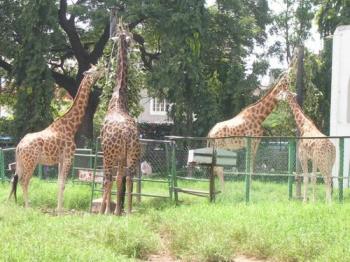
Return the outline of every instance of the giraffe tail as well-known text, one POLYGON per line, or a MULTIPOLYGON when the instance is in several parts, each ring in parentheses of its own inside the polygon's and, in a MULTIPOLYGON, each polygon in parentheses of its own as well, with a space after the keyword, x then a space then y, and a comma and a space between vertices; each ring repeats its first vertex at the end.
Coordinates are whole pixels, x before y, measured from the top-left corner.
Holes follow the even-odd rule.
POLYGON ((17 189, 18 181, 19 177, 17 173, 14 173, 16 174, 12 177, 11 181, 11 185, 12 185, 10 194, 8 198, 9 200, 13 194, 14 195, 15 203, 17 203, 17 189))

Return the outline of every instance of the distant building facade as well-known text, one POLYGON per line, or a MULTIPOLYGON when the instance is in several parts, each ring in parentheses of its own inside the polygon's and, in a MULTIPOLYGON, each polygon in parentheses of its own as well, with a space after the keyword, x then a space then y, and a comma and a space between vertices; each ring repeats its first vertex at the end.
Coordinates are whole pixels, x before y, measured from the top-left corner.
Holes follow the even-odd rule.
POLYGON ((140 104, 143 109, 143 111, 139 116, 137 120, 140 123, 165 124, 172 124, 173 122, 168 116, 167 111, 169 107, 169 104, 166 99, 162 99, 150 97, 145 89, 141 89, 141 97, 140 104))

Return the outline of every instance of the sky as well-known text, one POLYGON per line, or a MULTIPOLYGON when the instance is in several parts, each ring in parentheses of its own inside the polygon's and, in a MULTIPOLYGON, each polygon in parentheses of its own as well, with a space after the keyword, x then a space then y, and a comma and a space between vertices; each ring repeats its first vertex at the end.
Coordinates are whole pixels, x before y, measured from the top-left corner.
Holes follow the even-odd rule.
MULTIPOLYGON (((309 39, 305 42, 305 46, 311 51, 315 53, 319 53, 322 48, 322 42, 319 34, 317 30, 317 26, 313 20, 311 31, 311 35, 309 39)), ((277 13, 281 12, 284 8, 282 0, 268 0, 269 6, 273 13, 277 13)), ((270 65, 270 68, 286 68, 287 66, 285 62, 281 63, 278 58, 270 57, 268 61, 270 65)), ((279 37, 275 35, 269 35, 266 42, 266 48, 271 45, 279 39, 279 37)), ((269 83, 269 77, 266 75, 261 78, 261 84, 266 87, 269 83)), ((256 57, 251 56, 247 59, 248 67, 248 72, 250 66, 256 57)), ((206 0, 207 7, 215 4, 216 0, 206 0)), ((258 47, 253 51, 261 53, 263 49, 258 47)))

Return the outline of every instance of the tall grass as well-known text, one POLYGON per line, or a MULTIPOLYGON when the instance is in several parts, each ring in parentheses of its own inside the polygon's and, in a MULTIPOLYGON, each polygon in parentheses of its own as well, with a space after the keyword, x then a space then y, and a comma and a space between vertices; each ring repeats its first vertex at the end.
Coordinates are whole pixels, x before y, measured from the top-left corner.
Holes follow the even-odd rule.
MULTIPOLYGON (((27 209, 6 200, 9 189, 9 184, 0 184, 0 261, 26 261, 30 260, 49 261, 132 261, 138 259, 146 259, 151 254, 166 252, 179 259, 186 261, 232 261, 238 253, 276 261, 350 261, 350 254, 348 250, 350 243, 350 221, 347 216, 350 212, 350 203, 329 205, 324 204, 324 191, 319 188, 317 204, 303 204, 297 201, 288 201, 287 186, 282 184, 252 181, 252 201, 249 205, 244 204, 244 182, 226 183, 225 193, 218 195, 216 204, 211 204, 205 199, 179 195, 184 204, 175 207, 173 203, 165 200, 143 198, 142 203, 134 207, 136 211, 133 215, 120 217, 93 215, 81 211, 73 215, 55 216, 41 212, 40 209, 56 207, 57 184, 44 182, 34 179, 30 187, 31 208, 27 209)), ((86 210, 89 204, 91 191, 89 186, 68 183, 65 192, 65 205, 66 209, 86 210)), ((146 186, 145 190, 155 190, 155 184, 146 186)), ((159 188, 159 192, 167 193, 167 187, 159 188)), ((206 189, 206 184, 197 184, 198 188, 206 189)), ((345 196, 350 195, 347 190, 345 196)), ((189 187, 194 185, 184 184, 189 187)))

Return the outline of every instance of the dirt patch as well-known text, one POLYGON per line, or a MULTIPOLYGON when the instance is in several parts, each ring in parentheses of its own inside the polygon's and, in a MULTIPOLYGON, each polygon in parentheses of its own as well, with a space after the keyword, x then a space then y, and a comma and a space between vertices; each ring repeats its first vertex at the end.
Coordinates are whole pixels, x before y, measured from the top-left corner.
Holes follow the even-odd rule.
POLYGON ((149 258, 145 261, 154 262, 179 262, 182 260, 178 260, 173 258, 169 255, 165 254, 161 254, 157 255, 153 255, 149 256, 149 258))
MULTIPOLYGON (((152 255, 146 260, 144 261, 155 262, 181 262, 181 260, 175 259, 169 255, 167 254, 160 254, 156 255, 152 255)), ((255 258, 249 257, 242 255, 238 255, 240 256, 237 256, 231 261, 236 262, 268 262, 268 260, 263 260, 255 258)))
POLYGON ((262 260, 260 259, 247 257, 243 255, 238 255, 240 256, 236 256, 233 261, 236 262, 268 262, 268 260, 262 260))

